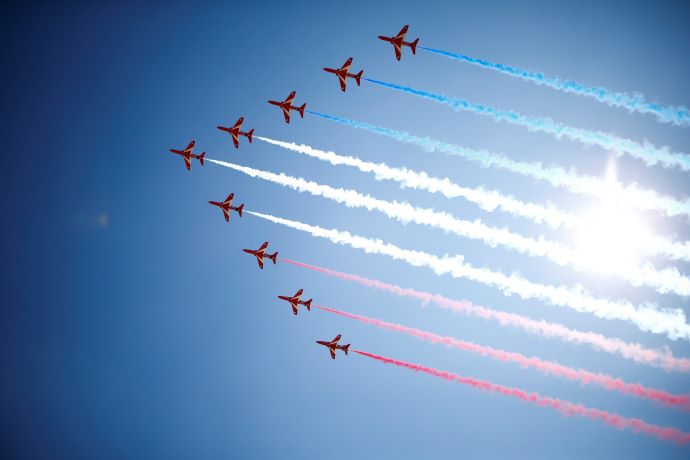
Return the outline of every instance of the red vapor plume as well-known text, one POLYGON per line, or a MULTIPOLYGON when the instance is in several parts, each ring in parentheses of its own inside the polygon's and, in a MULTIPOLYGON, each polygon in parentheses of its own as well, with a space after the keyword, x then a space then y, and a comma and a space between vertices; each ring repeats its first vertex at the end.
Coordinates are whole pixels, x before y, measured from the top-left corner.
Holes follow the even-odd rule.
POLYGON ((475 379, 417 364, 410 363, 358 350, 349 350, 355 353, 384 363, 391 364, 431 375, 490 392, 499 393, 532 403, 542 407, 550 407, 567 416, 575 415, 589 418, 593 420, 599 420, 608 425, 621 429, 630 429, 636 433, 642 432, 666 441, 672 441, 682 445, 690 444, 690 434, 674 428, 650 424, 642 420, 634 418, 628 418, 602 410, 588 407, 566 401, 540 395, 536 393, 529 393, 521 389, 495 384, 488 381, 475 379))
POLYGON ((352 281, 368 287, 390 292, 400 296, 421 300, 424 304, 433 303, 440 307, 463 313, 468 315, 498 321, 503 327, 508 325, 520 328, 528 332, 548 337, 555 337, 567 342, 590 345, 596 349, 619 355, 636 362, 662 368, 669 371, 690 372, 690 359, 673 357, 670 351, 663 351, 646 348, 639 344, 633 343, 628 343, 616 338, 610 338, 597 333, 580 331, 562 325, 541 320, 534 320, 521 315, 503 312, 477 305, 465 300, 458 300, 450 299, 440 295, 398 286, 380 281, 287 259, 280 259, 284 262, 346 281, 352 281))
POLYGON ((553 362, 547 361, 534 357, 528 357, 519 353, 506 351, 480 345, 452 337, 438 335, 431 332, 396 324, 319 305, 313 305, 319 309, 381 328, 404 333, 422 340, 449 346, 505 362, 512 362, 525 367, 533 368, 545 374, 550 374, 587 384, 592 383, 599 385, 607 389, 651 400, 677 408, 690 409, 690 395, 677 395, 660 390, 649 388, 637 383, 628 383, 608 375, 572 368, 553 362))

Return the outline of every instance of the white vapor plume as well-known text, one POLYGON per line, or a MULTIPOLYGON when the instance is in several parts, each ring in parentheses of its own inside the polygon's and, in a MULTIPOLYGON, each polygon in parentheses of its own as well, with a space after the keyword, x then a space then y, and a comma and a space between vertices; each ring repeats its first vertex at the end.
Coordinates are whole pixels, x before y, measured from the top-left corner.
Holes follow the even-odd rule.
POLYGON ((440 212, 429 209, 415 207, 406 202, 386 201, 362 194, 355 190, 336 188, 281 173, 277 174, 218 160, 208 159, 208 161, 241 172, 251 177, 263 179, 302 192, 306 192, 327 198, 350 207, 365 208, 370 211, 375 210, 404 224, 411 222, 436 228, 464 237, 480 241, 491 247, 500 245, 530 256, 544 257, 561 266, 569 266, 579 271, 585 272, 594 271, 620 276, 634 286, 648 286, 661 293, 673 293, 685 296, 690 295, 690 280, 675 269, 665 269, 658 271, 649 262, 642 267, 624 265, 605 271, 601 269, 597 262, 581 255, 583 254, 557 242, 546 240, 541 236, 535 239, 514 233, 507 229, 487 226, 479 219, 472 221, 459 219, 445 212, 440 212))
POLYGON ((517 295, 524 299, 539 299, 551 304, 570 308, 576 311, 590 313, 601 318, 622 320, 634 324, 641 330, 664 335, 673 340, 681 339, 690 341, 690 326, 686 322, 686 317, 682 309, 656 308, 650 305, 634 305, 627 301, 615 301, 594 297, 578 285, 571 287, 547 285, 532 282, 514 273, 509 275, 483 268, 478 268, 466 263, 461 255, 440 257, 420 251, 403 249, 379 239, 371 239, 335 229, 327 229, 262 213, 247 211, 251 215, 298 230, 308 233, 313 236, 327 239, 336 244, 346 245, 369 253, 386 255, 396 260, 401 260, 412 266, 429 268, 438 275, 450 274, 453 278, 466 278, 498 289, 505 295, 517 295))

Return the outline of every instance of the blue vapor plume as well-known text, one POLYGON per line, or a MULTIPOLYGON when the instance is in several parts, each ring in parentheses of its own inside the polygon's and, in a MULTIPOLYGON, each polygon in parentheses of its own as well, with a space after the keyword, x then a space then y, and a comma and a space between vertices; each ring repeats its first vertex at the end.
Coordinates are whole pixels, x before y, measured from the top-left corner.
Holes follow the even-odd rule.
POLYGON ((547 117, 534 118, 525 116, 513 111, 500 110, 486 105, 471 103, 464 100, 432 93, 425 91, 367 78, 362 78, 369 82, 410 94, 422 97, 452 107, 457 111, 464 110, 492 117, 496 121, 504 121, 514 124, 524 126, 533 131, 550 133, 557 138, 566 137, 590 145, 597 145, 613 151, 619 156, 625 151, 633 157, 640 159, 649 166, 659 163, 665 166, 677 166, 686 171, 690 171, 690 154, 670 152, 667 148, 659 148, 647 143, 641 144, 632 140, 597 131, 592 131, 568 126, 547 117))
POLYGON ((479 59, 464 55, 425 47, 417 47, 420 49, 456 60, 476 65, 541 85, 547 86, 561 91, 589 97, 613 107, 620 107, 632 112, 655 115, 660 122, 683 126, 690 126, 690 110, 682 106, 664 106, 659 104, 647 102, 642 94, 636 93, 631 94, 627 93, 613 92, 601 87, 587 86, 571 80, 562 80, 556 77, 549 77, 539 72, 534 72, 502 64, 479 59))
MULTIPOLYGON (((606 183, 595 177, 579 175, 572 171, 556 166, 545 166, 538 162, 534 163, 518 162, 502 154, 494 153, 483 150, 475 150, 427 137, 421 137, 406 132, 312 111, 304 110, 308 113, 355 128, 361 129, 406 143, 417 145, 428 152, 437 151, 462 157, 470 161, 477 162, 483 167, 498 167, 525 176, 545 181, 555 187, 561 187, 575 193, 585 194, 599 198, 611 198, 605 195, 615 192, 606 183)), ((660 195, 652 190, 640 188, 633 184, 619 187, 615 190, 617 199, 628 206, 646 210, 661 210, 669 217, 680 215, 690 216, 690 200, 680 201, 672 197, 660 195)))

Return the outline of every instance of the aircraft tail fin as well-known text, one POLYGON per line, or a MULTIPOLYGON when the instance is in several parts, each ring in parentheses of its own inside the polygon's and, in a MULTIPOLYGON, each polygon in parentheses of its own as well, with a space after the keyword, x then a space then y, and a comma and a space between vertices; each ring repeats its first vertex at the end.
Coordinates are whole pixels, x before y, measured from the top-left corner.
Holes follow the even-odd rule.
POLYGON ((363 72, 363 70, 359 70, 361 71, 355 75, 355 79, 358 86, 360 86, 361 79, 363 72))
POLYGON ((273 254, 268 256, 269 259, 272 260, 273 263, 276 264, 278 252, 276 252, 273 254))
POLYGON ((414 56, 415 53, 416 55, 416 47, 419 41, 419 38, 416 38, 410 45, 411 50, 414 56))
POLYGON ((342 346, 342 349, 347 356, 348 353, 348 349, 349 351, 350 344, 349 344, 342 346))
POLYGON ((199 159, 200 164, 203 166, 204 162, 205 153, 207 152, 202 152, 198 159, 199 159))
POLYGON ((300 114, 301 118, 305 117, 304 116, 304 111, 306 107, 306 101, 298 110, 300 114))
POLYGON ((240 205, 237 209, 237 211, 239 215, 239 217, 242 217, 243 207, 244 207, 244 203, 240 205))
POLYGON ((247 134, 247 136, 249 143, 252 143, 252 139, 254 131, 253 127, 247 134))
POLYGON ((311 304, 313 299, 310 299, 304 302, 304 306, 306 306, 307 310, 310 311, 311 304))

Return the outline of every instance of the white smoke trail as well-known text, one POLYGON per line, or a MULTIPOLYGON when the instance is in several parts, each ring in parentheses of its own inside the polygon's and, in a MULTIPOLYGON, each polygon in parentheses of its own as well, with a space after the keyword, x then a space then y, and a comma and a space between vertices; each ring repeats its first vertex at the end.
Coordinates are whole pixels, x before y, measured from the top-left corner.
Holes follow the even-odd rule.
POLYGON ((474 188, 469 188, 458 185, 447 178, 442 179, 430 176, 425 172, 418 172, 404 168, 391 167, 383 163, 377 163, 367 162, 355 157, 339 155, 331 151, 322 151, 306 145, 285 142, 257 136, 256 139, 336 165, 345 165, 354 167, 365 173, 373 173, 377 180, 392 180, 398 182, 402 187, 425 190, 432 193, 439 193, 449 198, 461 197, 476 204, 485 211, 492 212, 497 209, 516 216, 528 219, 536 223, 545 223, 555 229, 563 225, 568 226, 574 226, 577 222, 577 217, 550 205, 545 206, 537 203, 523 202, 509 195, 504 195, 494 190, 486 190, 482 187, 474 188))
POLYGON ((594 297, 588 293, 579 285, 572 287, 545 285, 529 281, 516 274, 509 275, 483 268, 477 268, 465 262, 461 255, 439 257, 420 251, 403 249, 379 239, 371 239, 335 229, 327 229, 262 213, 247 211, 251 215, 326 239, 336 244, 346 245, 369 253, 386 255, 396 260, 400 260, 416 267, 427 267, 439 275, 449 274, 456 278, 466 278, 498 289, 506 295, 517 295, 524 299, 535 298, 555 305, 567 307, 580 312, 587 312, 601 318, 622 320, 634 324, 641 330, 658 334, 664 334, 672 340, 682 339, 690 342, 690 325, 687 324, 684 312, 680 309, 656 308, 650 305, 634 305, 627 301, 615 301, 594 297))
POLYGON ((544 257, 561 266, 569 266, 581 272, 595 271, 619 276, 634 286, 648 286, 661 293, 673 293, 685 296, 690 295, 690 279, 679 273, 676 268, 657 271, 649 262, 641 267, 631 267, 623 265, 615 268, 611 267, 609 272, 605 272, 598 261, 592 261, 570 248, 553 241, 546 240, 541 236, 535 239, 511 232, 507 229, 491 227, 478 220, 471 221, 459 219, 447 213, 415 207, 406 202, 386 201, 362 194, 355 190, 336 188, 281 173, 277 174, 218 160, 208 159, 207 161, 241 172, 251 177, 263 179, 302 192, 306 192, 327 198, 350 207, 365 208, 370 211, 375 210, 404 224, 411 222, 436 228, 475 240, 481 241, 491 247, 500 245, 530 256, 544 257))
POLYGON ((555 166, 544 166, 541 162, 531 163, 515 161, 502 154, 493 153, 483 150, 474 150, 427 137, 416 136, 409 133, 369 124, 350 119, 309 111, 305 112, 352 127, 364 130, 403 142, 419 146, 429 153, 437 151, 452 155, 456 155, 478 163, 484 167, 496 167, 529 177, 548 182, 551 186, 564 188, 574 193, 590 195, 599 199, 606 199, 630 207, 645 210, 660 210, 670 217, 681 215, 690 217, 690 199, 679 200, 673 197, 661 195, 653 190, 641 188, 635 184, 626 185, 612 184, 595 177, 580 175, 571 170, 555 166))
MULTIPOLYGON (((476 204, 481 208, 489 212, 499 209, 510 214, 528 219, 536 223, 545 223, 556 229, 562 226, 574 227, 578 222, 578 217, 554 206, 520 201, 508 195, 504 195, 497 191, 463 187, 446 178, 442 179, 430 176, 425 172, 419 172, 405 168, 390 167, 384 163, 376 163, 364 161, 356 157, 340 155, 334 152, 316 149, 307 145, 281 141, 263 137, 254 137, 259 140, 324 161, 336 166, 341 165, 352 166, 363 172, 373 174, 377 180, 390 180, 397 181, 403 187, 426 190, 432 193, 439 193, 449 198, 462 197, 476 204)), ((664 237, 652 236, 641 242, 640 252, 648 256, 661 256, 669 259, 690 261, 690 242, 677 242, 664 237)))

